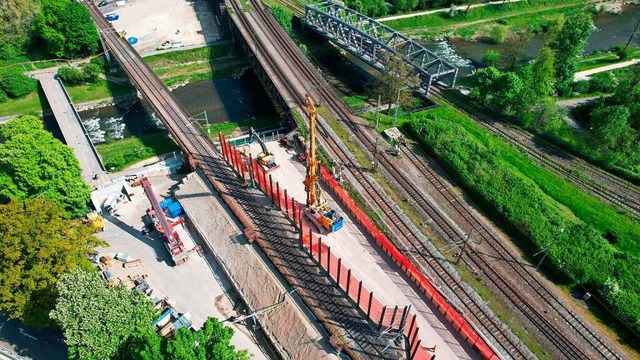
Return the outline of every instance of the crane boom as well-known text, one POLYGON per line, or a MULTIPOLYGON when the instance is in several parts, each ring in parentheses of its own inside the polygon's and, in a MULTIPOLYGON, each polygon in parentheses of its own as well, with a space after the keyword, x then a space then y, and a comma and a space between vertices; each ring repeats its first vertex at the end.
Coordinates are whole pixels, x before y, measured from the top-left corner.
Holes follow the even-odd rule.
POLYGON ((266 146, 262 140, 261 139, 259 135, 252 126, 250 129, 250 137, 249 141, 250 143, 252 142, 254 137, 258 140, 258 142, 261 147, 263 154, 267 155, 272 155, 268 150, 266 146))
POLYGON ((153 210, 153 214, 149 214, 153 221, 157 220, 161 229, 158 229, 158 224, 155 228, 162 231, 158 231, 163 234, 165 238, 166 246, 170 253, 175 264, 178 265, 188 260, 188 253, 183 244, 178 237, 177 233, 174 232, 173 227, 166 218, 165 214, 158 201, 149 180, 145 176, 141 180, 141 184, 153 210))

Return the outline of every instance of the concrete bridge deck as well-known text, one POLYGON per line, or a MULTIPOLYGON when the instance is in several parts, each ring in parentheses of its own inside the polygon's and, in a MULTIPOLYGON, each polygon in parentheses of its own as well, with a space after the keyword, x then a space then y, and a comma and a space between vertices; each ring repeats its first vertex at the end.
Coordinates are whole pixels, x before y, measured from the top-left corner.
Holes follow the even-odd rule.
POLYGON ((74 153, 80 164, 82 171, 82 175, 85 181, 90 181, 94 176, 99 176, 105 172, 103 164, 84 127, 78 114, 61 81, 55 77, 55 72, 39 72, 31 75, 39 80, 45 95, 64 138, 65 143, 73 148, 74 153))

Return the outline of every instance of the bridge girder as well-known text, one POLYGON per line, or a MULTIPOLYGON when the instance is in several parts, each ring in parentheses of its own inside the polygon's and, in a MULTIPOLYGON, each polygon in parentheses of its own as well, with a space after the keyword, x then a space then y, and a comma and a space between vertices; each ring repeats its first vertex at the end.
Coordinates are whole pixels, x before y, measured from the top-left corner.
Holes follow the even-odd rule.
POLYGON ((409 64, 413 66, 415 70, 421 77, 421 88, 428 94, 432 81, 444 80, 451 88, 455 85, 458 69, 418 43, 369 17, 356 11, 332 2, 305 5, 305 22, 307 26, 379 70, 386 71, 382 59, 385 54, 399 55, 409 64))

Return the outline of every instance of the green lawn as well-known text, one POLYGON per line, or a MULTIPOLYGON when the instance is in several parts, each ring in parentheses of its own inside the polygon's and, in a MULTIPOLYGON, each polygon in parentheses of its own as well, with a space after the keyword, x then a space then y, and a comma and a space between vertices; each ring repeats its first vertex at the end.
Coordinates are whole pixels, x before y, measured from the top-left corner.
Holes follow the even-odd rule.
POLYGON ((94 84, 86 84, 74 86, 66 86, 67 91, 72 100, 75 104, 123 95, 135 93, 135 89, 130 86, 123 85, 116 83, 111 83, 106 80, 100 78, 94 84))
POLYGON ((482 7, 471 9, 466 14, 464 9, 460 10, 451 18, 448 12, 443 12, 431 14, 396 20, 386 21, 385 25, 399 31, 426 29, 448 30, 447 27, 464 25, 464 23, 472 23, 478 21, 484 21, 488 19, 503 19, 499 22, 514 21, 511 17, 516 17, 524 13, 528 13, 522 16, 522 22, 535 22, 540 17, 539 13, 558 13, 558 10, 548 11, 544 11, 553 8, 563 8, 565 5, 578 4, 584 3, 579 0, 571 0, 567 1, 523 1, 515 3, 508 3, 482 7))
POLYGON ((10 99, 0 104, 0 116, 4 116, 24 114, 33 114, 38 115, 42 112, 42 108, 39 97, 37 93, 32 93, 22 98, 16 99, 10 99))
MULTIPOLYGON (((626 61, 628 60, 620 60, 616 54, 611 52, 605 52, 603 53, 598 53, 586 56, 579 59, 577 66, 577 71, 583 71, 592 69, 613 64, 626 61)), ((636 58, 640 58, 640 47, 629 47, 629 54, 630 52, 629 60, 636 58)))
MULTIPOLYGON (((242 130, 245 131, 250 127, 257 129, 277 126, 280 122, 280 117, 275 116, 273 117, 251 118, 235 122, 227 122, 210 124, 208 128, 212 138, 216 139, 218 135, 218 132, 222 132, 226 136, 231 136, 237 129, 246 128, 242 130)), ((202 130, 207 131, 207 126, 204 125, 202 130)))
POLYGON ((100 144, 96 146, 108 171, 119 171, 133 164, 151 157, 179 150, 177 144, 170 138, 163 133, 151 133, 114 141, 104 144, 100 144))

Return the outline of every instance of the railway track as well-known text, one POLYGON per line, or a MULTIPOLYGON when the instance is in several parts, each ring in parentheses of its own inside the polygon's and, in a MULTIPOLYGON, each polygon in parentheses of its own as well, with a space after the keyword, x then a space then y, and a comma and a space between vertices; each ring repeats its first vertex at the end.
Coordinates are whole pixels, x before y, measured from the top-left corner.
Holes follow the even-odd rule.
MULTIPOLYGON (((569 359, 599 358, 615 359, 620 357, 556 297, 520 263, 516 261, 517 266, 511 263, 515 256, 473 216, 461 205, 457 210, 465 217, 466 221, 481 230, 480 236, 491 244, 496 257, 512 261, 506 261, 524 282, 528 290, 534 294, 535 299, 531 300, 525 295, 521 295, 521 290, 506 281, 502 275, 495 270, 495 264, 489 264, 483 256, 473 253, 463 258, 467 265, 481 270, 513 305, 521 313, 527 318, 549 343, 553 345, 562 356, 569 359), (549 322, 551 315, 542 310, 535 303, 543 304, 551 309, 556 309, 557 314, 567 325, 568 329, 559 330, 556 323, 549 322), (587 349, 566 334, 567 330, 578 334, 584 342, 593 345, 587 349)), ((347 165, 350 172, 367 193, 373 195, 368 197, 386 217, 386 222, 397 236, 396 240, 403 245, 405 253, 411 256, 422 268, 427 267, 433 270, 465 306, 464 312, 482 332, 500 346, 501 353, 505 353, 514 358, 525 358, 531 355, 525 351, 519 352, 519 344, 514 343, 506 333, 500 331, 500 326, 476 303, 471 295, 460 291, 463 287, 437 260, 436 254, 430 253, 401 217, 396 214, 388 196, 379 192, 371 183, 347 153, 343 152, 333 137, 328 136, 329 131, 320 123, 320 137, 326 148, 331 150, 342 163, 347 165)), ((270 38, 277 40, 278 51, 286 55, 288 67, 302 72, 302 81, 313 86, 320 95, 322 102, 330 108, 332 113, 345 122, 369 151, 373 152, 375 144, 357 125, 351 122, 351 112, 319 77, 288 36, 287 37, 272 17, 264 12, 258 2, 254 0, 252 2, 267 28, 270 38)), ((434 220, 439 231, 443 236, 455 241, 463 240, 462 235, 453 226, 396 167, 384 154, 379 159, 381 164, 403 188, 413 193, 413 199, 419 199, 420 207, 429 217, 434 220)))
MULTIPOLYGON (((399 237, 406 253, 422 267, 427 266, 437 273, 443 282, 459 299, 465 306, 464 312, 481 329, 483 334, 493 339, 501 348, 501 353, 506 353, 512 358, 525 358, 529 356, 527 352, 519 348, 519 344, 508 338, 508 334, 466 291, 464 286, 448 272, 444 266, 436 260, 435 254, 430 253, 425 245, 419 242, 416 237, 409 236, 411 227, 392 211, 393 205, 385 194, 379 193, 364 174, 358 170, 359 165, 351 160, 348 154, 342 152, 333 138, 327 135, 327 129, 321 129, 322 140, 327 148, 336 152, 339 159, 345 164, 352 164, 349 168, 360 184, 371 192, 370 200, 382 209, 388 223, 396 223, 395 231, 405 235, 399 237)), ((89 8, 99 28, 109 41, 109 45, 115 47, 124 56, 120 63, 130 77, 142 85, 140 89, 156 113, 165 119, 172 119, 165 124, 176 140, 188 153, 197 154, 197 161, 206 166, 210 160, 206 154, 216 154, 215 150, 198 128, 187 117, 185 111, 155 76, 151 77, 145 74, 153 73, 132 48, 118 41, 114 41, 113 36, 118 36, 96 8, 90 4, 89 8)), ((302 81, 307 81, 311 84, 320 85, 316 89, 321 95, 323 101, 340 118, 350 123, 351 115, 349 110, 322 81, 288 36, 287 37, 271 15, 266 13, 258 1, 252 0, 255 12, 261 22, 287 56, 289 65, 293 69, 297 68, 305 72, 302 81)), ((280 74, 298 104, 302 106, 302 94, 287 81, 287 77, 280 74)), ((556 346, 564 348, 568 353, 589 358, 569 344, 561 345, 564 341, 561 335, 556 346)), ((550 337, 558 335, 547 323, 535 317, 550 337)), ((374 145, 365 134, 362 138, 368 140, 366 146, 370 151, 374 145)), ((453 237, 457 234, 453 228, 443 231, 453 237)), ((357 125, 351 123, 350 128, 357 134, 360 130, 357 125)), ((444 230, 452 226, 445 221, 439 224, 444 230)), ((393 164, 384 161, 385 169, 394 169, 393 164)), ((279 69, 279 64, 271 63, 273 69, 279 69)), ((402 174, 395 174, 394 178, 402 179, 402 174)), ((263 47, 262 52, 269 53, 263 47)), ((517 294, 514 288, 511 294, 517 294)), ((523 308, 527 306, 523 300, 523 308)))
MULTIPOLYGON (((473 319, 473 323, 484 329, 483 335, 493 340, 502 354, 510 354, 515 359, 530 359, 531 355, 518 340, 515 340, 508 330, 472 295, 470 289, 461 285, 461 281, 453 276, 439 260, 439 255, 432 252, 415 238, 411 238, 412 231, 410 226, 392 210, 393 205, 385 194, 381 194, 359 168, 359 165, 352 161, 347 153, 342 150, 333 137, 329 136, 329 131, 320 123, 319 128, 320 138, 326 148, 336 153, 337 158, 344 164, 348 164, 352 174, 365 189, 367 193, 376 195, 369 197, 383 212, 389 216, 389 223, 394 225, 393 232, 398 234, 398 240, 403 242, 405 249, 422 267, 426 266, 438 274, 441 283, 450 286, 451 294, 456 294, 458 302, 465 305, 464 314, 473 319)), ((291 41, 289 37, 283 34, 279 25, 274 21, 272 16, 263 12, 259 12, 260 16, 264 23, 268 25, 264 30, 269 31, 270 35, 277 40, 280 45, 289 44, 280 48, 285 53, 289 68, 298 68, 304 72, 304 81, 310 84, 321 84, 320 80, 314 70, 310 68, 306 58, 301 57, 298 51, 293 50, 298 48, 291 41)), ((328 106, 342 117, 347 119, 351 116, 348 108, 325 86, 314 87, 328 106)), ((252 3, 256 10, 260 8, 256 1, 252 3)), ((289 85, 288 89, 292 92, 296 90, 289 85)), ((298 103, 302 105, 301 94, 298 103)), ((452 235, 454 230, 451 228, 452 235)))
POLYGON ((438 84, 432 87, 432 91, 442 98, 451 102, 473 119, 492 132, 518 148, 524 148, 528 155, 539 164, 564 178, 579 187, 620 210, 627 212, 636 218, 640 218, 640 188, 620 178, 571 155, 549 144, 540 144, 532 139, 531 135, 519 129, 499 123, 483 113, 478 111, 477 107, 467 99, 463 95, 445 88, 438 84))

